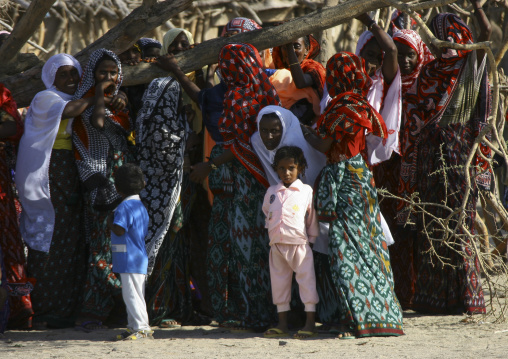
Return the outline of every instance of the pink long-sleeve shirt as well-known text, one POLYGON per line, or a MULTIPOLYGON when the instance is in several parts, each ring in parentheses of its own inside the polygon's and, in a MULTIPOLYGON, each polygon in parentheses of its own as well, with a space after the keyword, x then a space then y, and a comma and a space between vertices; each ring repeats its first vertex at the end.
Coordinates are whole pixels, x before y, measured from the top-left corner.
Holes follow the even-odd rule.
POLYGON ((300 180, 296 180, 288 188, 281 182, 268 188, 267 192, 265 195, 262 209, 266 217, 265 226, 268 230, 270 239, 270 245, 279 243, 299 245, 309 242, 313 244, 319 233, 319 229, 316 212, 313 206, 313 190, 309 185, 303 184, 300 180))

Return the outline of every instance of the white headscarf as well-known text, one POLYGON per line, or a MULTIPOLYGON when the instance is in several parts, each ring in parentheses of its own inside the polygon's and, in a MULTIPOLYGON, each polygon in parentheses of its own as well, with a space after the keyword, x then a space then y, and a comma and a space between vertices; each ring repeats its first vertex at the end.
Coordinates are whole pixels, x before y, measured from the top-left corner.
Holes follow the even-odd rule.
POLYGON ((355 50, 355 54, 359 57, 361 52, 365 46, 374 36, 372 32, 368 31, 364 31, 360 36, 358 40, 357 45, 355 50))
POLYGON ((32 101, 26 116, 24 133, 20 141, 17 160, 15 180, 23 210, 20 219, 20 229, 23 238, 30 248, 49 253, 54 228, 55 214, 50 196, 49 181, 49 168, 51 153, 59 128, 64 108, 73 96, 57 90, 53 84, 57 70, 62 66, 70 65, 76 67, 81 76, 81 66, 70 54, 58 54, 50 58, 42 68, 42 79, 48 89, 37 94, 32 101))
MULTIPOLYGON (((251 136, 251 142, 254 149, 263 166, 270 185, 274 185, 280 182, 278 175, 273 169, 272 165, 275 154, 278 149, 284 146, 296 146, 302 149, 308 165, 305 176, 301 179, 303 183, 307 184, 313 187, 316 179, 322 169, 326 164, 326 156, 312 147, 304 138, 300 123, 297 117, 290 111, 281 107, 272 105, 264 107, 259 113, 256 120, 258 125, 258 131, 251 136), (282 127, 282 136, 279 145, 273 150, 267 150, 259 134, 259 123, 263 115, 274 113, 279 117, 282 127)), ((328 237, 329 227, 327 223, 319 222, 319 235, 316 239, 313 249, 324 254, 328 254, 328 237)))
POLYGON ((82 69, 79 62, 72 56, 67 54, 62 53, 52 56, 44 65, 42 69, 42 74, 41 78, 47 89, 54 88, 54 82, 57 70, 63 66, 71 66, 75 67, 78 71, 81 78, 82 73, 82 69))
POLYGON ((164 55, 168 54, 168 47, 172 44, 176 37, 180 35, 183 32, 186 36, 188 40, 190 45, 193 45, 194 43, 193 35, 188 31, 184 29, 180 28, 176 28, 168 30, 165 35, 163 37, 163 42, 160 55, 164 55))
POLYGON ((307 161, 308 167, 305 175, 302 179, 303 183, 313 186, 315 180, 322 169, 326 164, 326 156, 312 147, 304 138, 298 118, 290 111, 281 107, 271 105, 265 107, 259 112, 256 120, 258 125, 258 131, 251 136, 251 142, 256 153, 262 164, 268 179, 270 185, 274 185, 280 182, 278 176, 272 167, 273 160, 277 149, 286 146, 296 146, 301 148, 307 161), (279 145, 273 150, 267 150, 261 139, 259 132, 259 123, 263 115, 274 113, 279 117, 283 128, 282 135, 279 145))

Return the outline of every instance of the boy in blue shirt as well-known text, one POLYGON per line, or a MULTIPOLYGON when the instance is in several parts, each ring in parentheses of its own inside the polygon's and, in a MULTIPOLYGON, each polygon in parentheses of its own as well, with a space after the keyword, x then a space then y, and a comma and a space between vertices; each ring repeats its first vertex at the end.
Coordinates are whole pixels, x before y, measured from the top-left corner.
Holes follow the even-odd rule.
POLYGON ((120 274, 122 285, 122 296, 127 309, 128 321, 127 331, 116 336, 115 340, 124 340, 153 339, 153 332, 150 327, 144 296, 148 262, 148 258, 145 246, 145 237, 147 233, 149 220, 148 213, 140 199, 139 194, 145 186, 143 174, 140 168, 133 164, 127 164, 119 167, 115 174, 115 186, 118 193, 122 196, 123 200, 115 210, 113 214, 108 217, 108 225, 112 232, 111 238, 112 248, 113 271, 120 274))

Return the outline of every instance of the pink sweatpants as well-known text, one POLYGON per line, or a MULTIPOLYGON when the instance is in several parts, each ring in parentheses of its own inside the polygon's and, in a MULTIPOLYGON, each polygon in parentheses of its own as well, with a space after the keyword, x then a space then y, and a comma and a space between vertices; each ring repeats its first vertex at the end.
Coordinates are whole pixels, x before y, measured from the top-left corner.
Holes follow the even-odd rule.
POLYGON ((285 244, 274 244, 271 246, 269 262, 271 283, 273 302, 277 307, 278 312, 290 311, 291 289, 293 272, 296 273, 296 280, 299 286, 300 297, 305 306, 305 312, 315 312, 315 307, 319 300, 316 289, 316 283, 312 250, 308 244, 301 245, 285 244))

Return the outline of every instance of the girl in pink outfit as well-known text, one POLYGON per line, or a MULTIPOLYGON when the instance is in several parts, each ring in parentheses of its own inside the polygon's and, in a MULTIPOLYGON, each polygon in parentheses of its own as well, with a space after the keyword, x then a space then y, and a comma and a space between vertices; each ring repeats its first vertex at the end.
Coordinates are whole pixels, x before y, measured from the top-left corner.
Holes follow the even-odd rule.
POLYGON ((316 335, 315 330, 315 312, 318 301, 312 251, 310 246, 315 240, 319 233, 318 223, 316 213, 313 207, 313 188, 303 183, 298 179, 299 175, 304 175, 307 163, 302 150, 295 146, 286 146, 280 148, 275 154, 273 166, 281 181, 277 184, 269 187, 265 196, 262 209, 266 217, 266 227, 268 228, 271 248, 269 262, 272 293, 274 303, 277 307, 279 322, 277 327, 269 329, 264 333, 265 337, 288 336, 287 314, 290 308, 292 276, 295 272, 301 299, 304 304, 307 315, 305 327, 293 336, 297 339, 305 339, 316 335))

